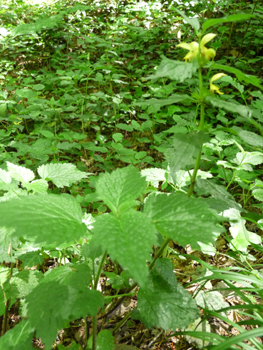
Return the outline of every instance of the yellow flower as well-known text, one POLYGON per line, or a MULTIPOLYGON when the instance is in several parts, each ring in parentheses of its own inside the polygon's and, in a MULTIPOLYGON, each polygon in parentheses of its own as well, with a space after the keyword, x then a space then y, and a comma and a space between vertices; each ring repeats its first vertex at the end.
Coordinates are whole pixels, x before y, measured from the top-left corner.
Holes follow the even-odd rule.
POLYGON ((216 86, 217 85, 211 84, 215 81, 223 77, 224 76, 225 76, 227 75, 223 73, 220 73, 216 74, 211 78, 210 83, 210 90, 212 93, 217 92, 219 94, 224 94, 218 90, 220 89, 216 86))
MULTIPOLYGON (((209 49, 205 47, 206 43, 207 43, 213 39, 216 35, 211 33, 204 36, 201 41, 200 46, 201 55, 207 60, 209 60, 213 58, 216 54, 215 50, 211 48, 209 49)), ((196 42, 192 42, 189 44, 183 42, 183 43, 177 45, 177 47, 180 47, 185 49, 189 51, 189 52, 184 58, 185 61, 192 61, 199 53, 199 44, 196 42)))

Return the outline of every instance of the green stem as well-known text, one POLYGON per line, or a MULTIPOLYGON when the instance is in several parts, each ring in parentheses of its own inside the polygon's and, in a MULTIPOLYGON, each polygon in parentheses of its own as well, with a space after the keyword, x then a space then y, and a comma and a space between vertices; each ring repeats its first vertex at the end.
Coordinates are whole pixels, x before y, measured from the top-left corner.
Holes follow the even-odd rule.
POLYGON ((92 328, 93 332, 92 343, 92 350, 96 350, 97 344, 97 315, 96 315, 92 317, 92 328))
POLYGON ((150 271, 152 269, 157 258, 159 258, 162 254, 164 250, 168 245, 171 239, 170 238, 166 238, 165 242, 162 245, 155 255, 154 258, 149 266, 150 271))
MULTIPOLYGON (((203 89, 203 83, 202 70, 200 66, 198 71, 199 75, 199 80, 200 100, 200 107, 201 105, 200 112, 200 120, 199 129, 201 132, 204 128, 205 118, 204 108, 203 89)), ((191 182, 187 195, 189 197, 191 196, 194 190, 195 182, 198 170, 199 170, 200 163, 202 152, 202 146, 196 160, 194 168, 194 171, 191 178, 191 182)))
MULTIPOLYGON (((92 340, 92 350, 96 350, 97 342, 97 315, 96 315, 92 317, 92 333, 93 335, 92 340)), ((94 280, 93 289, 96 290, 98 285, 99 279, 104 262, 107 255, 107 251, 105 251, 104 255, 103 255, 99 265, 97 273, 94 280)), ((95 271, 92 272, 95 274, 95 271)))
POLYGON ((96 276, 95 276, 93 289, 95 289, 96 291, 98 283, 102 268, 104 264, 105 259, 107 255, 107 251, 106 250, 101 260, 96 276))

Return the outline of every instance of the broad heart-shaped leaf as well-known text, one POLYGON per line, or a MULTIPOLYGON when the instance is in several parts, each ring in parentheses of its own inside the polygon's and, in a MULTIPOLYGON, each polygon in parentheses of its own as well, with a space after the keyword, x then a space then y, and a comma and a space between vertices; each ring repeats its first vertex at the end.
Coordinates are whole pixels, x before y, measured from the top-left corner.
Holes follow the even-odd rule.
POLYGON ((190 198, 181 193, 171 193, 173 194, 160 193, 156 194, 152 193, 147 199, 145 205, 144 212, 153 222, 160 233, 176 241, 183 246, 190 244, 193 249, 199 250, 200 248, 197 242, 203 242, 207 244, 215 242, 222 230, 220 227, 216 226, 216 223, 220 221, 220 217, 215 214, 202 199, 190 198))
POLYGON ((236 113, 242 116, 242 117, 250 119, 254 113, 254 111, 248 107, 245 106, 240 104, 236 104, 231 102, 225 101, 224 100, 217 97, 206 96, 205 101, 211 104, 212 106, 220 108, 232 113, 236 113))
POLYGON ((248 75, 239 70, 239 69, 227 66, 214 63, 212 63, 211 66, 209 66, 210 69, 214 69, 220 71, 224 71, 235 74, 237 78, 239 81, 243 81, 247 83, 255 86, 261 89, 263 89, 260 79, 259 80, 256 76, 250 75, 248 75))
POLYGON ((200 28, 200 24, 198 20, 198 18, 190 18, 186 16, 184 12, 177 9, 175 9, 185 20, 188 23, 195 29, 196 34, 197 34, 200 28))
POLYGON ((49 180, 50 180, 58 187, 70 186, 71 184, 79 181, 82 179, 86 178, 91 173, 87 173, 79 171, 74 164, 68 163, 58 163, 56 164, 47 164, 43 165, 38 168, 38 172, 42 179, 49 180))
POLYGON ((69 195, 40 194, 36 195, 22 196, 0 203, 0 213, 1 211, 0 226, 16 229, 12 236, 15 237, 23 237, 24 239, 47 246, 52 245, 69 244, 84 236, 86 232, 86 226, 82 222, 82 213, 80 205, 69 195))
POLYGON ((191 169, 194 165, 197 157, 201 149, 203 143, 208 142, 210 138, 208 135, 202 132, 197 133, 191 132, 187 134, 179 133, 174 135, 174 139, 171 148, 165 152, 165 156, 169 164, 171 175, 175 184, 176 182, 175 173, 180 170, 187 170, 191 169))
POLYGON ((191 62, 185 62, 173 60, 169 59, 164 56, 162 56, 162 60, 157 70, 154 75, 149 76, 147 79, 161 78, 166 77, 172 80, 176 80, 180 82, 184 82, 187 78, 192 78, 192 75, 196 72, 198 68, 198 64, 196 60, 194 60, 191 62))
POLYGON ((131 207, 136 205, 136 200, 142 193, 146 187, 147 183, 144 177, 142 177, 138 170, 134 166, 129 166, 124 168, 118 169, 112 172, 111 174, 107 173, 100 177, 96 185, 96 193, 98 194, 99 198, 103 200, 106 205, 116 214, 120 214, 131 207))
POLYGON ((156 230, 150 219, 147 218, 143 213, 132 210, 123 213, 120 217, 116 218, 113 214, 107 214, 101 215, 97 218, 92 231, 94 236, 94 240, 104 248, 110 255, 113 260, 117 260, 124 268, 128 268, 132 276, 139 285, 144 285, 148 274, 148 269, 146 266, 146 260, 150 260, 150 254, 153 244, 157 244, 156 230))
POLYGON ((172 104, 180 102, 195 102, 196 100, 189 96, 184 94, 173 94, 175 95, 171 95, 169 98, 165 99, 157 100, 159 99, 152 99, 140 102, 137 102, 133 104, 135 105, 154 105, 163 106, 172 104))
POLYGON ((40 283, 26 298, 28 305, 28 316, 30 325, 36 330, 36 336, 41 338, 47 350, 51 350, 52 343, 56 339, 57 331, 67 326, 70 321, 83 317, 87 315, 94 316, 98 312, 98 308, 103 306, 103 297, 99 292, 88 288, 90 281, 91 274, 89 268, 84 264, 79 265, 59 267, 48 271, 40 283))
POLYGON ((148 279, 148 282, 145 288, 140 288, 138 294, 138 302, 137 304, 140 311, 140 318, 147 328, 155 326, 163 328, 165 330, 171 330, 175 331, 178 328, 186 327, 197 318, 200 316, 195 302, 187 291, 178 283, 174 274, 172 265, 170 259, 158 259, 148 279))
POLYGON ((212 26, 223 23, 230 22, 238 21, 247 20, 253 17, 255 17, 255 15, 247 14, 234 14, 236 15, 232 15, 225 17, 221 18, 217 18, 208 20, 205 21, 202 27, 204 32, 209 28, 212 26))
POLYGON ((32 345, 32 340, 34 332, 34 328, 30 325, 28 320, 23 320, 13 328, 6 333, 1 337, 0 338, 0 349, 7 350, 13 350, 15 349, 20 350, 34 350, 33 346, 32 345))
POLYGON ((35 177, 34 173, 31 170, 24 167, 13 164, 9 162, 5 162, 7 163, 8 171, 11 177, 15 179, 16 180, 23 182, 28 182, 32 181, 35 177))

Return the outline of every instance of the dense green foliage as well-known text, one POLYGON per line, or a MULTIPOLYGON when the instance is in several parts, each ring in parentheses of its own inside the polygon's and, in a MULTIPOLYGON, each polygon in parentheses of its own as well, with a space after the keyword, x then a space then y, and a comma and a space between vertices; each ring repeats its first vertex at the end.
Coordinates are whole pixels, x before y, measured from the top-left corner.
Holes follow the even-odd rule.
MULTIPOLYGON (((260 47, 263 10, 257 3, 207 2, 175 2, 103 1, 91 2, 83 0, 30 5, 20 1, 5 1, 0 6, 0 120, 2 127, 0 131, 0 282, 1 349, 34 349, 39 338, 46 350, 53 349, 132 350, 143 345, 131 336, 118 343, 118 332, 126 322, 132 327, 142 324, 149 329, 156 327, 166 331, 165 343, 169 344, 169 337, 183 335, 201 349, 227 350, 237 345, 244 349, 262 349, 260 338, 263 329, 262 306, 262 276, 259 256, 262 252, 263 206, 263 128, 262 124, 263 90, 261 74, 263 59, 260 47), (237 337, 229 337, 211 331, 208 317, 215 317, 240 332, 237 337), (112 318, 121 303, 131 297, 136 306, 108 328, 107 317, 112 318), (174 274, 176 267, 186 262, 193 264, 191 276, 185 280, 174 274), (72 336, 59 341, 58 332, 84 327, 83 338, 72 336), (240 305, 230 306, 224 301, 224 289, 230 289, 240 305), (235 322, 226 315, 235 308, 246 321, 235 322), (17 325, 11 326, 12 312, 20 319, 17 325), (195 284, 195 292, 192 296, 186 288, 195 284), (217 279, 223 284, 213 287, 217 279)), ((147 344, 153 349, 163 331, 147 344)))

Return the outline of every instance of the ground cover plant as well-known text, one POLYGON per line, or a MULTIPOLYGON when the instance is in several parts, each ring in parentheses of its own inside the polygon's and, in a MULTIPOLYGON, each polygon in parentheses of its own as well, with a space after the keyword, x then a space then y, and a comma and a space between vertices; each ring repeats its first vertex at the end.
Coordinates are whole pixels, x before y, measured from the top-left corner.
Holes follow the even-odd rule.
POLYGON ((263 191, 262 168, 263 159, 262 94, 262 53, 258 47, 263 34, 258 28, 262 20, 262 8, 260 4, 221 2, 206 3, 117 1, 101 2, 80 1, 31 4, 21 1, 7 1, 0 5, 0 119, 1 123, 0 186, 0 238, 1 242, 0 295, 1 326, 0 349, 77 349, 130 350, 138 348, 165 349, 262 349, 262 205, 263 191))

